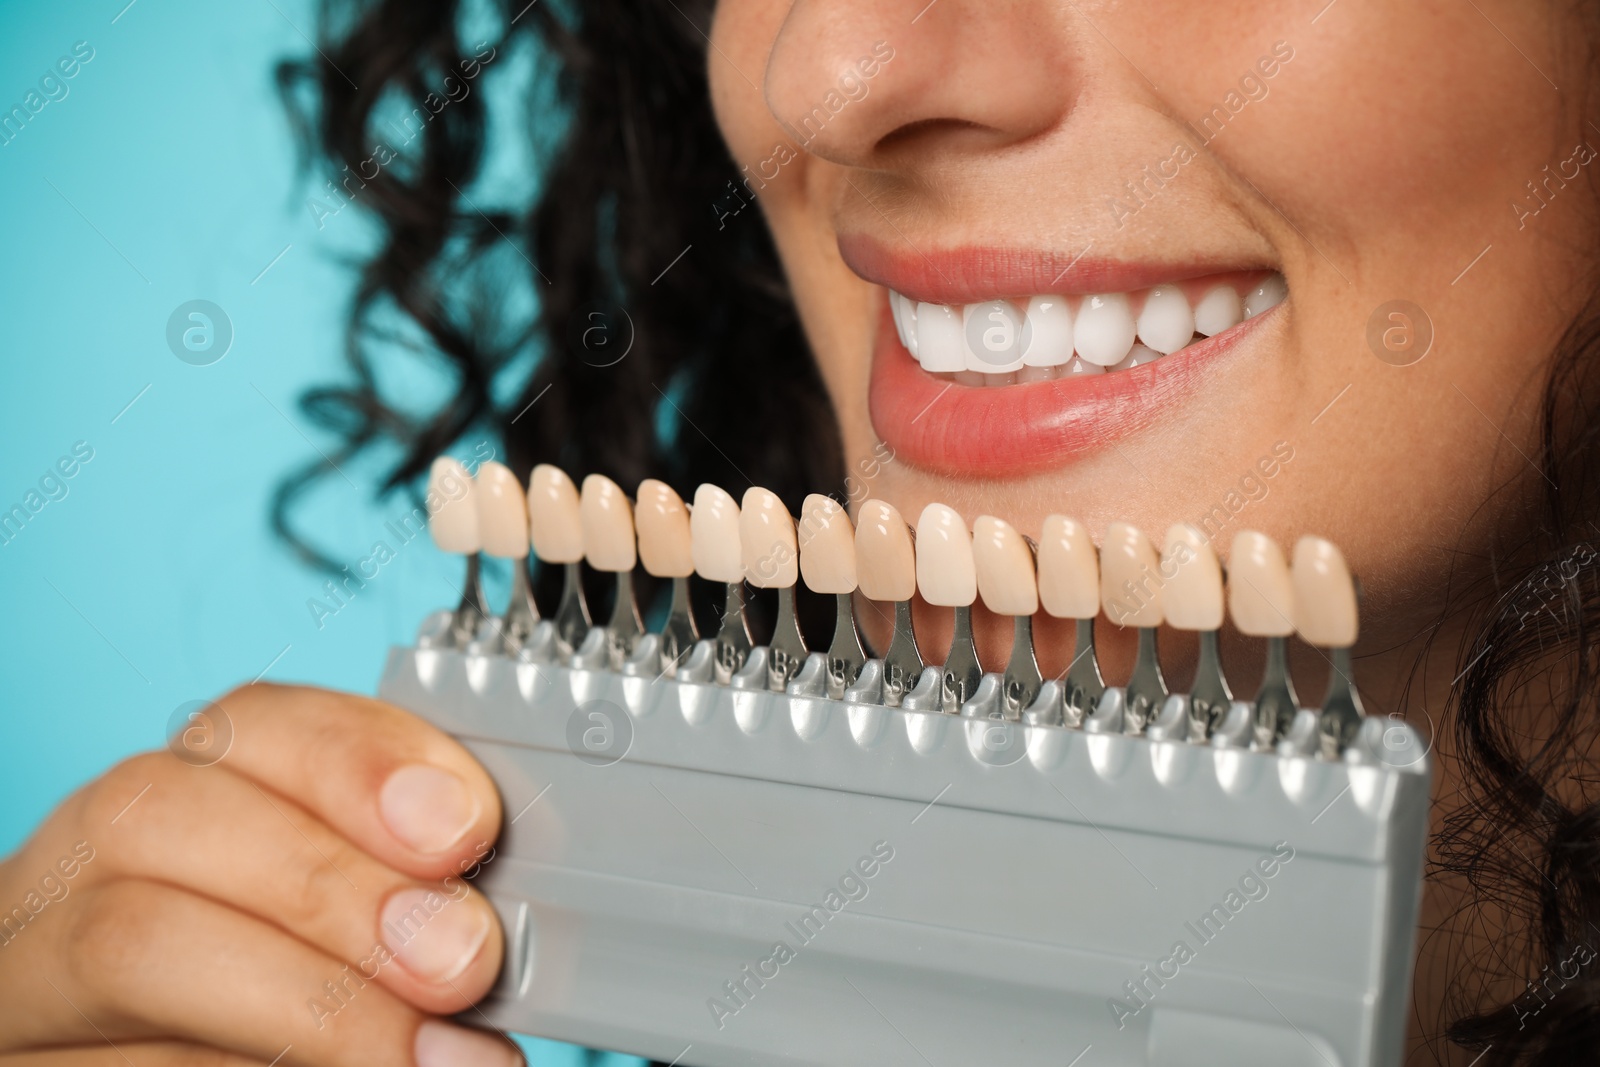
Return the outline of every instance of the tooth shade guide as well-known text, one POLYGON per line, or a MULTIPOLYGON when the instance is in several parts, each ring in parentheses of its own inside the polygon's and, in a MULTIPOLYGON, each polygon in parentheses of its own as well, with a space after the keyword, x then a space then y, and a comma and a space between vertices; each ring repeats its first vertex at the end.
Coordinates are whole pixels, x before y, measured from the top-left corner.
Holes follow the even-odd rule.
POLYGON ((591 474, 584 479, 580 503, 580 513, 585 545, 585 557, 596 570, 615 573, 631 571, 637 563, 634 516, 631 503, 616 483, 601 475, 591 474))
POLYGON ((775 494, 759 487, 752 487, 744 495, 739 514, 741 557, 745 580, 757 588, 787 588, 797 583, 799 575, 799 552, 795 527, 789 512, 775 494))
POLYGON ((855 531, 844 508, 829 497, 812 493, 803 500, 801 518, 796 536, 799 549, 799 568, 804 585, 817 593, 837 595, 853 593, 858 586, 855 531))
POLYGON ((1195 631, 1214 631, 1221 628, 1224 617, 1224 583, 1220 563, 1208 540, 1198 528, 1188 524, 1179 524, 1169 528, 1161 563, 1161 577, 1165 583, 1161 595, 1165 621, 1175 629, 1195 631))
POLYGON ((542 562, 556 564, 576 563, 584 558, 584 534, 580 500, 577 488, 565 472, 549 464, 539 464, 531 472, 527 496, 530 525, 532 552, 542 562))
POLYGON ((514 474, 507 467, 493 461, 486 461, 479 466, 474 493, 483 553, 496 558, 518 560, 527 558, 530 543, 529 526, 525 492, 514 474))
POLYGON ((862 594, 872 600, 882 602, 910 601, 917 592, 916 554, 911 531, 900 512, 891 505, 879 500, 869 500, 860 507, 855 534, 858 584, 862 594))
POLYGON ((1108 529, 1100 553, 1100 565, 1102 606, 1109 620, 1119 626, 1146 629, 1159 626, 1164 620, 1161 596, 1160 564, 1154 547, 1143 532, 1127 523, 1113 522, 1108 529))
POLYGON ((933 605, 947 607, 968 607, 977 599, 976 575, 971 536, 961 515, 946 505, 933 503, 924 508, 917 525, 916 554, 916 585, 924 600, 933 605))
POLYGON ((743 551, 740 536, 739 506, 727 492, 706 482, 697 488, 690 518, 692 556, 696 572, 710 581, 724 583, 740 583, 744 580, 743 551))
POLYGON ((694 567, 689 512, 679 495, 669 485, 654 479, 646 479, 639 485, 635 510, 635 519, 640 563, 648 573, 656 577, 685 578, 694 573, 694 567))
POLYGON ((473 478, 459 461, 449 457, 440 457, 431 465, 427 495, 430 504, 429 527, 431 536, 441 551, 452 554, 467 555, 479 552, 482 546, 473 478))
POLYGON ((1030 616, 1038 610, 1038 587, 1032 550, 1020 534, 1007 521, 991 516, 981 516, 975 521, 972 536, 977 586, 984 605, 995 614, 1009 616, 1030 616))
POLYGON ((1245 529, 1235 536, 1228 556, 1228 614, 1235 628, 1243 635, 1257 637, 1284 637, 1293 634, 1295 627, 1294 587, 1288 563, 1276 542, 1260 532, 1245 529))
POLYGON ((1359 628, 1359 613, 1354 580, 1340 550, 1324 538, 1307 536, 1299 539, 1293 549, 1292 576, 1295 631, 1309 644, 1329 648, 1347 648, 1355 644, 1359 628))

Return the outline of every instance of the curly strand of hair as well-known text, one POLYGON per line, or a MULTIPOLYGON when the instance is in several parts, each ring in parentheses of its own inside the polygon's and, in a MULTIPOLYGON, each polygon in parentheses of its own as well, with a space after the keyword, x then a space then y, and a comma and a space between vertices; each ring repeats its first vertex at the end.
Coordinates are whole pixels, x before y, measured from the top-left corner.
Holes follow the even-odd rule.
MULTIPOLYGON (((540 172, 529 180, 540 192, 525 209, 479 211, 468 195, 486 156, 487 92, 474 92, 431 117, 405 160, 367 180, 356 203, 378 223, 380 246, 361 266, 343 341, 349 381, 309 391, 300 406, 307 418, 343 441, 332 457, 340 465, 382 443, 398 444, 401 454, 381 481, 380 493, 414 487, 434 457, 471 432, 503 439, 509 463, 522 477, 540 461, 608 475, 629 488, 646 476, 662 477, 687 498, 699 482, 769 486, 796 512, 805 492, 843 488, 836 424, 806 346, 769 236, 753 211, 723 229, 711 207, 737 173, 710 111, 704 30, 709 29, 712 3, 568 6, 492 0, 501 33, 485 44, 500 54, 525 41, 536 48, 540 115, 526 123, 540 172), (454 376, 456 392, 420 417, 381 394, 377 369, 394 345, 397 321, 407 323, 454 376), (512 326, 467 311, 498 306, 472 272, 505 241, 512 244, 538 308, 536 321, 512 326), (578 342, 596 301, 623 309, 633 345, 621 362, 597 359, 578 342), (496 376, 531 347, 536 358, 532 374, 510 403, 495 404, 496 376), (671 443, 657 437, 654 414, 677 426, 671 443), (549 137, 547 116, 561 116, 562 137, 549 137)), ((320 54, 282 63, 279 89, 309 158, 341 166, 371 153, 375 116, 384 100, 422 101, 467 54, 458 30, 467 6, 454 0, 322 0, 320 54)), ((321 461, 291 472, 273 498, 274 528, 306 558, 331 564, 292 520, 296 503, 331 470, 321 461)), ((807 632, 826 633, 825 605, 803 601, 807 632)), ((539 596, 550 599, 554 574, 539 575, 539 596)), ((697 588, 697 612, 711 612, 707 591, 697 588)))

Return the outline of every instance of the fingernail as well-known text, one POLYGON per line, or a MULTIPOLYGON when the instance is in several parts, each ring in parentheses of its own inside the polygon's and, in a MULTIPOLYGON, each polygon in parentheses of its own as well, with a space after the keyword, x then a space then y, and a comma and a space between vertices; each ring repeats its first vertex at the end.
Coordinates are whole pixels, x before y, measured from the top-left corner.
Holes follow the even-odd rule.
POLYGON ((415 1041, 414 1052, 418 1067, 520 1067, 525 1062, 519 1051, 507 1039, 428 1019, 419 1027, 415 1041))
POLYGON ((402 767, 392 773, 381 789, 380 808, 384 820, 391 832, 410 846, 423 853, 443 852, 459 842, 476 821, 480 813, 480 804, 461 779, 451 773, 430 765, 413 764, 402 767))
POLYGON ((419 888, 405 888, 391 894, 382 909, 380 933, 385 944, 408 972, 429 982, 442 982, 456 978, 476 959, 491 929, 491 922, 484 908, 469 896, 455 901, 438 891, 419 888))

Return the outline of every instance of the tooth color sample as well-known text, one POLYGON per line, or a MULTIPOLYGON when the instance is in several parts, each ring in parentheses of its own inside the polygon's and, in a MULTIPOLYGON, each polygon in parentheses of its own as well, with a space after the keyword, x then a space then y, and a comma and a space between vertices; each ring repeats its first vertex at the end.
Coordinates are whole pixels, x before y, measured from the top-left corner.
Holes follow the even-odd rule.
POLYGON ((910 601, 916 593, 917 573, 916 554, 909 528, 898 510, 883 501, 867 500, 858 513, 855 535, 856 566, 861 591, 868 599, 884 602, 910 601))
POLYGON ((1195 331, 1204 336, 1213 336, 1233 327, 1243 320, 1242 302, 1236 289, 1230 285, 1222 284, 1214 287, 1204 295, 1194 309, 1195 331))
POLYGON ((1353 580, 1343 556, 1336 546, 1323 538, 1305 536, 1294 545, 1292 571, 1295 628, 1303 639, 1313 645, 1331 648, 1346 648, 1355 644, 1358 634, 1358 605, 1353 580))
POLYGON ((1073 358, 1073 325, 1070 307, 1063 297, 1051 295, 1033 296, 1027 305, 1026 318, 1030 327, 1030 343, 1023 355, 1024 365, 1031 367, 1055 367, 1066 363, 1073 358))
POLYGON ((779 588, 793 586, 798 580, 798 549, 794 523, 789 513, 775 493, 759 487, 751 487, 744 495, 741 506, 739 527, 745 580, 756 588, 779 588))
POLYGON ((450 457, 440 457, 431 465, 427 498, 433 508, 429 518, 429 528, 434 541, 441 550, 455 554, 469 554, 477 552, 482 548, 473 480, 463 465, 450 457))
POLYGON ((1037 565, 1039 593, 1042 608, 1050 615, 1058 618, 1093 619, 1100 611, 1100 578, 1097 554, 1087 529, 1082 523, 1061 515, 1050 515, 1044 522, 1039 543, 1037 565))
POLYGON ((646 572, 658 577, 686 577, 694 573, 689 512, 678 494, 669 485, 654 479, 646 479, 640 483, 635 504, 635 519, 640 560, 646 572))
POLYGON ((539 464, 532 472, 527 496, 533 552, 542 561, 559 564, 579 562, 584 556, 584 535, 580 504, 577 488, 563 470, 548 464, 539 464))
POLYGON ((489 556, 510 559, 523 559, 529 554, 530 538, 526 496, 519 481, 507 467, 494 461, 485 461, 479 468, 475 492, 482 549, 489 556))
POLYGON ((1247 636, 1264 637, 1287 636, 1294 632, 1294 592, 1289 569, 1281 550, 1274 540, 1259 532, 1246 530, 1239 533, 1233 540, 1228 561, 1228 610, 1236 629, 1247 636))
POLYGON ((707 482, 696 489, 690 520, 692 556, 697 573, 710 581, 728 583, 741 581, 744 577, 742 550, 740 538, 740 517, 738 505, 727 492, 707 482))
POLYGON ((810 494, 803 502, 798 534, 800 572, 806 586, 819 594, 846 594, 854 592, 857 587, 856 535, 846 511, 837 502, 822 494, 810 494))
POLYGON ((916 306, 917 358, 926 371, 935 373, 962 371, 966 363, 966 347, 963 335, 961 309, 939 304, 920 303, 916 306))
POLYGON ((1263 313, 1282 302, 1287 296, 1286 282, 1281 274, 1273 273, 1246 296, 1244 302, 1244 317, 1247 319, 1263 313))
POLYGON ((1165 621, 1176 630, 1207 631, 1221 629, 1225 610, 1223 576, 1217 554, 1200 530, 1190 524, 1178 524, 1168 530, 1162 561, 1162 572, 1165 583, 1161 594, 1165 621))
POLYGON ((1127 356, 1135 340, 1136 328, 1125 294, 1085 295, 1078 309, 1074 324, 1074 345, 1079 356, 1087 362, 1104 367, 1114 366, 1127 356))
POLYGON ((581 496, 581 516, 587 560, 597 570, 608 572, 631 571, 637 563, 633 510, 627 497, 615 482, 599 474, 590 474, 584 479, 581 496))
POLYGON ((1100 557, 1102 604, 1109 620, 1118 626, 1147 628, 1159 626, 1164 620, 1159 562, 1154 547, 1143 532, 1127 523, 1116 522, 1109 526, 1100 557))
POLYGON ((1039 598, 1033 555, 1023 537, 1007 521, 991 516, 982 516, 976 520, 972 534, 973 552, 978 590, 986 607, 997 614, 1011 616, 1031 616, 1038 610, 1039 598))
POLYGON ((953 607, 971 605, 977 598, 976 575, 971 536, 962 517, 949 506, 933 503, 924 508, 917 525, 916 562, 917 586, 926 602, 936 606, 953 607))
POLYGON ((1169 354, 1189 344, 1195 331, 1195 317, 1183 292, 1175 287, 1166 286, 1150 289, 1137 321, 1138 339, 1151 349, 1162 354, 1169 354))

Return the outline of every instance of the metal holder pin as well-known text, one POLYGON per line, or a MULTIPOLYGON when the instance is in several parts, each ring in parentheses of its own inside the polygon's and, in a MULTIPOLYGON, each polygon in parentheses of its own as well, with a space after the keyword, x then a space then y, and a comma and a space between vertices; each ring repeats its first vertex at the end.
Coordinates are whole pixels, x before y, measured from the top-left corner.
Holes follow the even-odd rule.
POLYGON ((1199 656, 1195 677, 1190 689, 1188 709, 1189 721, 1189 739, 1196 742, 1204 742, 1212 736, 1228 712, 1232 702, 1232 695, 1221 666, 1217 631, 1206 630, 1199 633, 1199 656))
POLYGON ((983 672, 977 653, 972 629, 970 604, 954 607, 954 622, 951 646, 941 673, 942 708, 946 713, 958 714, 962 704, 973 697, 982 678, 983 672))
POLYGON ((1288 665, 1288 637, 1279 635, 1268 637, 1266 665, 1261 684, 1254 698, 1255 712, 1255 745, 1260 750, 1271 751, 1278 740, 1286 736, 1299 709, 1299 703, 1288 665))
POLYGON ((867 659, 856 623, 853 593, 837 593, 836 598, 836 624, 827 655, 827 694, 834 699, 841 699, 847 689, 857 681, 867 659))
POLYGON ((726 594, 721 624, 714 642, 715 654, 713 677, 718 684, 727 685, 744 664, 753 646, 744 609, 744 586, 742 580, 726 583, 726 594))
POLYGON ((911 601, 895 601, 895 621, 890 643, 883 657, 884 672, 883 685, 885 706, 898 707, 906 694, 916 685, 926 666, 916 642, 911 601))
POLYGON ((561 598, 553 618, 557 652, 563 661, 582 645, 592 624, 581 583, 580 564, 575 561, 564 564, 563 588, 561 598))
POLYGON ((466 572, 461 600, 452 613, 448 632, 451 647, 464 648, 474 641, 481 626, 488 617, 486 602, 481 580, 481 555, 475 552, 466 557, 466 572))
POLYGON ((1157 630, 1152 627, 1141 627, 1135 663, 1127 686, 1124 722, 1126 733, 1139 734, 1170 694, 1160 667, 1157 645, 1157 630))
POLYGON ((659 636, 660 671, 669 671, 687 657, 699 638, 698 630, 692 614, 688 576, 677 576, 672 579, 672 593, 669 612, 659 636))
POLYGON ((1023 709, 1028 708, 1037 696, 1043 681, 1037 662, 1033 636, 1031 616, 1018 615, 1013 617, 1013 640, 1010 656, 1004 672, 1002 696, 1005 718, 1014 720, 1019 718, 1023 709))
POLYGON ((769 653, 767 660, 767 687, 774 692, 784 692, 790 682, 799 671, 809 653, 799 630, 795 606, 795 590, 793 586, 780 586, 778 590, 778 608, 773 637, 768 645, 769 653))

